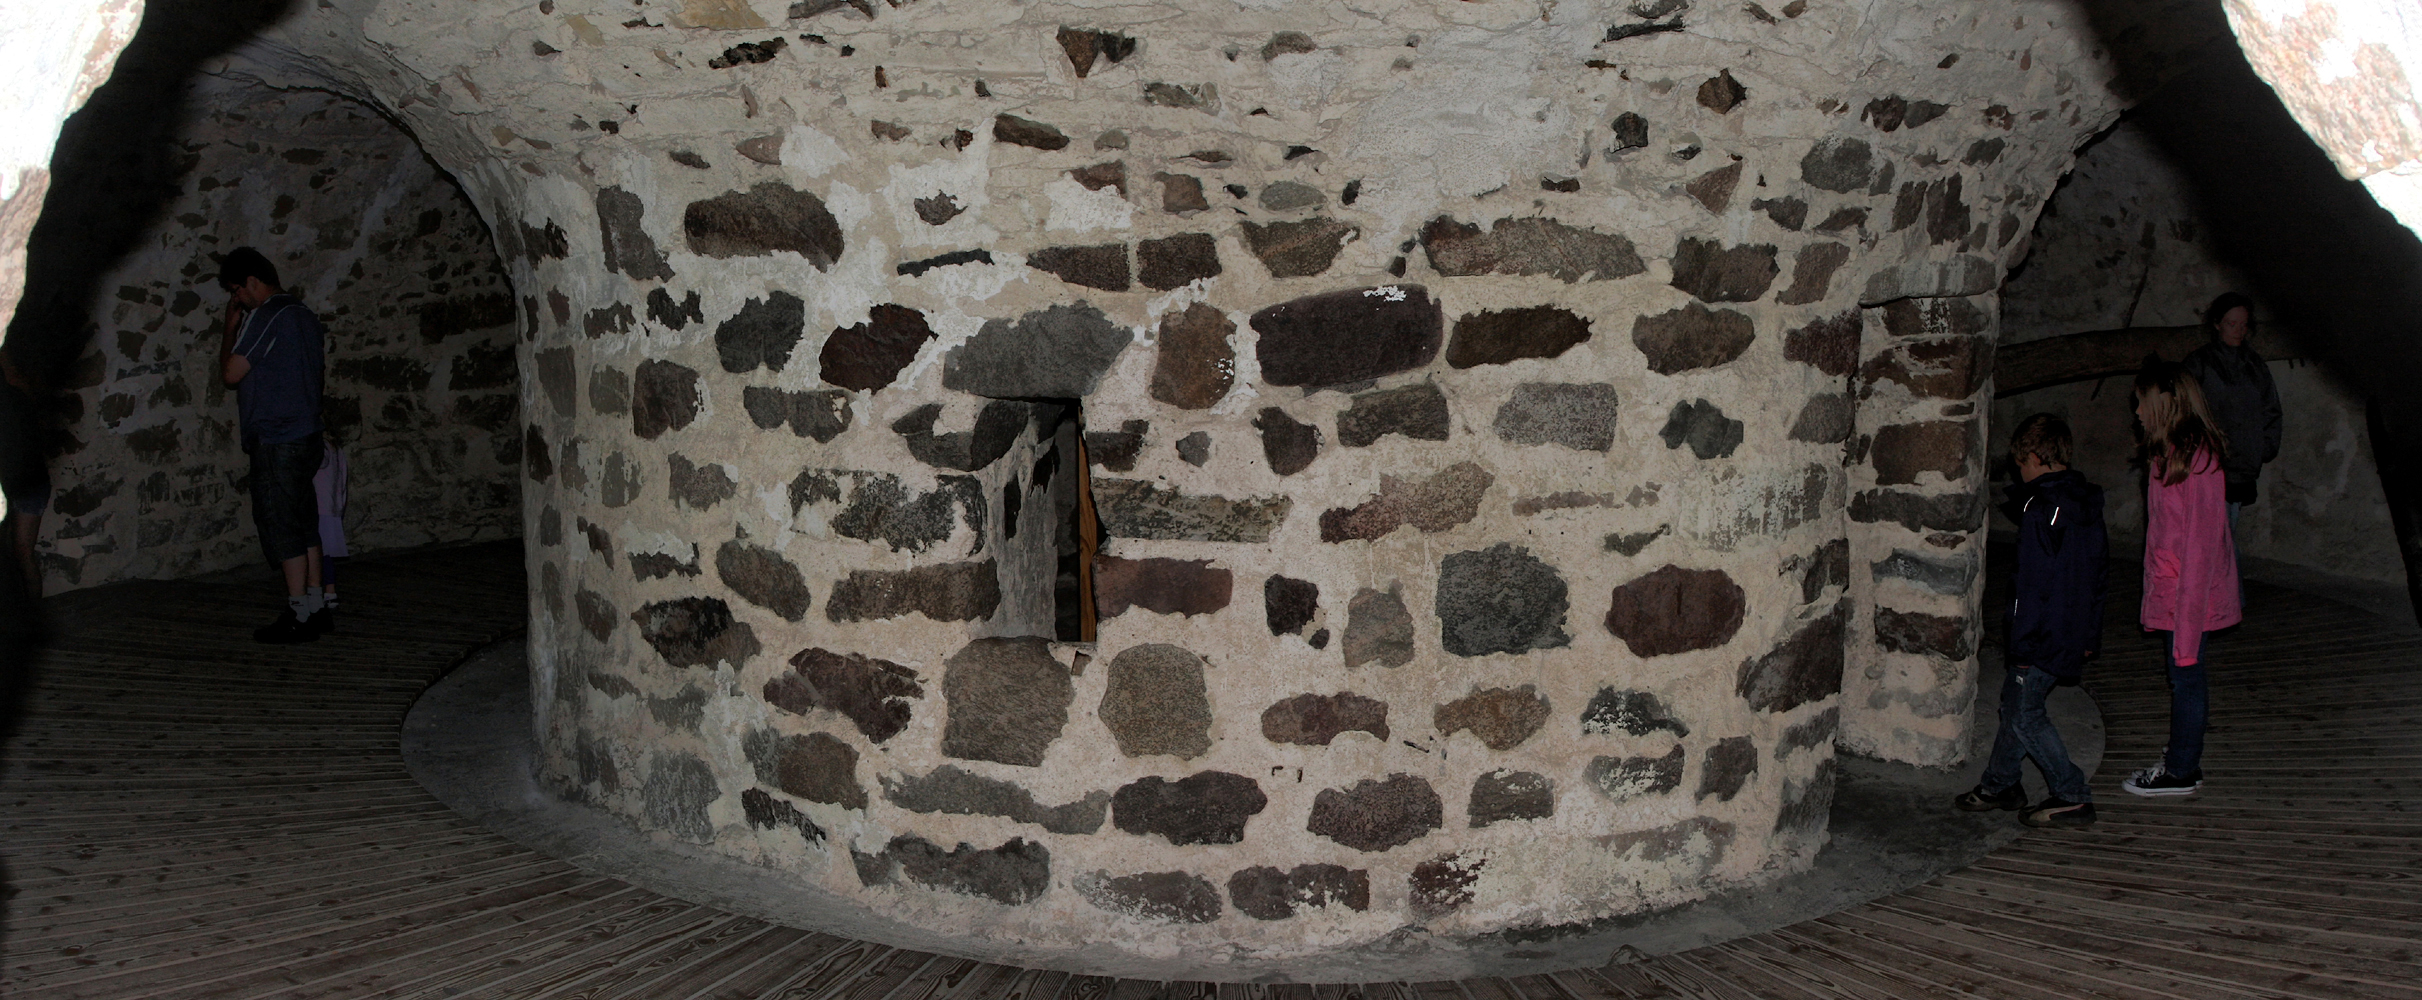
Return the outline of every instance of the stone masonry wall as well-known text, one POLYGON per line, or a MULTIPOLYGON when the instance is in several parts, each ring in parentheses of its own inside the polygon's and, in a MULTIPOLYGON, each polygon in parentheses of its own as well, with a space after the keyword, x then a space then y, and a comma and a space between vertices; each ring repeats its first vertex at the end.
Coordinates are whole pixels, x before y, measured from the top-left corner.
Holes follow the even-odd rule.
POLYGON ((2038 2, 1953 11, 1890 3, 1211 3, 1126 5, 550 0, 458 21, 416 6, 331 0, 246 54, 256 73, 369 95, 405 118, 491 217, 528 325, 523 399, 533 682, 550 784, 664 836, 749 860, 998 957, 1035 959, 1083 947, 1249 975, 1320 951, 1578 922, 1660 908, 1806 865, 1823 842, 1835 744, 1933 762, 1957 745, 1973 681, 1974 581, 1869 594, 1870 563, 1975 561, 1981 410, 2000 277, 2075 144, 2114 113, 2098 52, 2065 6, 2038 2), (1104 534, 1096 645, 1048 641, 1048 521, 1070 487, 1063 419, 1082 420, 1104 534))
POLYGON ((317 312, 329 330, 325 419, 352 461, 347 533, 354 551, 508 536, 519 531, 519 442, 515 307, 479 214, 404 134, 369 108, 319 92, 284 93, 238 82, 205 79, 177 141, 180 188, 149 235, 101 281, 88 348, 62 388, 53 503, 38 549, 52 590, 212 571, 261 560, 248 512, 247 461, 237 442, 235 400, 217 376, 218 333, 228 297, 215 285, 216 255, 245 244, 260 247, 278 267, 284 284, 317 312))

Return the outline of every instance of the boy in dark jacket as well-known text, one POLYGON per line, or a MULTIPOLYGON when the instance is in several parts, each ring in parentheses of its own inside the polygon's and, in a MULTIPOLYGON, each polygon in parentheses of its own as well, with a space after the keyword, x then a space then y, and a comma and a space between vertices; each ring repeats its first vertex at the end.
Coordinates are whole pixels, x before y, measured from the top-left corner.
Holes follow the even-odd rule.
POLYGON ((2054 685, 2078 683, 2086 662, 2098 655, 2105 593, 2104 572, 2107 552, 2102 490, 2068 467, 2072 446, 2071 430, 2061 418, 2039 413, 2020 422, 2011 445, 2021 482, 2009 488, 2004 511, 2018 526, 2013 602, 2009 615, 1999 732, 1979 786, 1957 797, 1954 804, 1965 811, 2023 810, 2022 822, 2033 827, 2082 827, 2096 821, 2085 776, 2072 762, 2044 707, 2054 685), (2021 783, 2021 761, 2032 756, 2049 786, 2050 798, 2027 808, 2021 783))

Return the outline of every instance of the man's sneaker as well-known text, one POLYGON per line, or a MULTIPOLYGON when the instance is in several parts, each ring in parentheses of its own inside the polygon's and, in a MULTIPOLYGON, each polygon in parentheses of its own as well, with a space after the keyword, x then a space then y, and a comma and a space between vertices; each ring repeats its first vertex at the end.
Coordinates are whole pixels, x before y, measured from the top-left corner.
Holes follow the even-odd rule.
POLYGON ((2054 797, 2036 805, 2022 814, 2021 821, 2025 826, 2040 828, 2081 828, 2093 824, 2096 819, 2094 806, 2090 803, 2073 803, 2054 797))
POLYGON ((256 642, 268 644, 290 644, 315 641, 321 634, 314 626, 298 620, 291 609, 282 612, 277 620, 254 631, 253 637, 256 642))
POLYGON ((2170 775, 2163 766, 2157 765, 2137 771, 2122 782, 2122 789, 2132 794, 2140 796, 2175 796, 2191 794, 2199 790, 2202 778, 2200 771, 2189 775, 2170 775))
POLYGON ((1954 798, 1955 804, 1961 811, 1978 812, 1998 810, 2015 811, 2025 808, 2026 802, 2022 788, 2014 786, 1998 793, 1987 793, 1981 785, 1954 798))

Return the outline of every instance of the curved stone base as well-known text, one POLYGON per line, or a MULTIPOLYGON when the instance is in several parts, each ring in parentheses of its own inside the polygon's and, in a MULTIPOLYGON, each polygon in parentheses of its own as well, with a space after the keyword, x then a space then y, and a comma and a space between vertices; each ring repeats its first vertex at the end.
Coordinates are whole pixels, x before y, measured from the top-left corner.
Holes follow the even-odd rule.
MULTIPOLYGON (((1831 840, 1810 871, 1643 917, 1449 939, 1408 928, 1379 945, 1280 963, 1241 961, 1215 954, 1190 954, 1176 960, 1138 955, 1108 943, 1082 950, 1040 949, 1016 940, 941 935, 876 914, 859 901, 810 887, 784 884, 767 871, 697 847, 637 831, 617 817, 546 794, 537 783, 523 639, 488 646, 432 687, 414 704, 402 730, 402 753, 414 778, 450 807, 511 839, 595 873, 610 875, 655 892, 791 926, 956 956, 1088 974, 1179 981, 1303 982, 1459 979, 1477 975, 1521 975, 1619 962, 1694 948, 1807 920, 1892 893, 1973 863, 2023 831, 2009 813, 1963 814, 1948 809, 1947 799, 1974 784, 1992 734, 2001 671, 1990 651, 1980 680, 1974 748, 1967 767, 1944 771, 1843 756, 1830 820, 1831 840)), ((2080 767, 2093 774, 2103 754, 2104 730, 2099 711, 2082 688, 2057 689, 2050 709, 2080 767)), ((2030 800, 2044 796, 2038 777, 2028 769, 2030 800)))

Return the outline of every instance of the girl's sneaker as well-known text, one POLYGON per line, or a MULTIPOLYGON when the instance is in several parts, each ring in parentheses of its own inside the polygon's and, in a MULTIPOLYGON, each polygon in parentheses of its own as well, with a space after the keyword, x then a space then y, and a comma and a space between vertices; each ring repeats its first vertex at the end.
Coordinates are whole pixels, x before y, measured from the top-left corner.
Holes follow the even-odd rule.
POLYGON ((2202 778, 2199 771, 2189 775, 2175 775, 2168 773, 2163 765, 2156 765, 2136 772, 2122 782, 2122 789, 2132 794, 2140 796, 2175 796, 2191 794, 2199 790, 2202 778))

